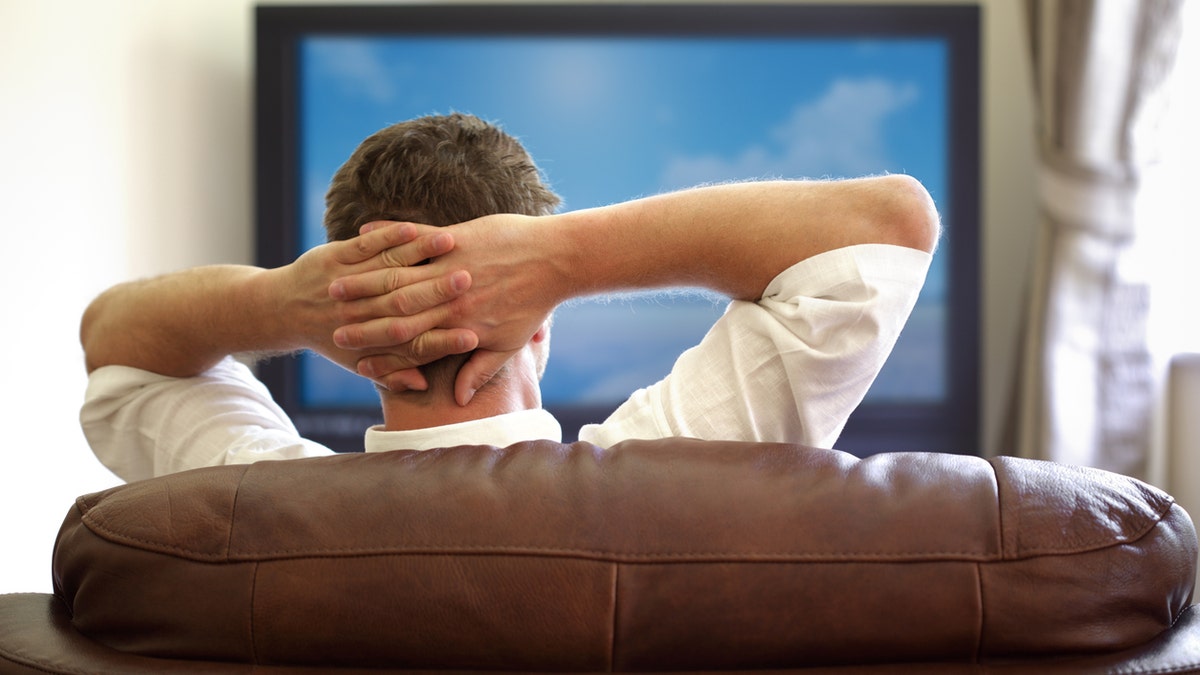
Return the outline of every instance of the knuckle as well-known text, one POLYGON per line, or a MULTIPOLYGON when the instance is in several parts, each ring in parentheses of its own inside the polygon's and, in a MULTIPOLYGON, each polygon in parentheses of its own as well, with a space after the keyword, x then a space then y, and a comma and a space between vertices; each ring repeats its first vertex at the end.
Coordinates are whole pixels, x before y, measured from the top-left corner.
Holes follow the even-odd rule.
POLYGON ((404 275, 400 269, 392 267, 388 269, 385 278, 385 286, 384 291, 393 291, 402 288, 405 284, 405 279, 404 275))
POLYGON ((420 250, 423 259, 435 257, 444 251, 444 247, 443 240, 439 233, 427 236, 421 241, 420 250))
POLYGON ((405 267, 406 265, 397 248, 389 248, 379 254, 387 267, 392 268, 405 267))
POLYGON ((334 306, 334 313, 339 323, 342 325, 357 323, 363 319, 363 315, 360 308, 360 304, 356 302, 337 302, 334 306))
POLYGON ((434 288, 433 294, 437 304, 441 304, 454 298, 455 294, 451 280, 447 278, 439 281, 434 288))
POLYGON ((398 315, 405 316, 410 316, 413 312, 413 305, 407 294, 400 292, 396 292, 391 295, 391 302, 392 308, 398 315))
POLYGON ((356 347, 362 344, 363 338, 361 329, 355 326, 350 326, 343 329, 342 338, 345 345, 349 347, 356 347))
POLYGON ((456 322, 462 322, 472 315, 472 302, 466 296, 460 296, 444 304, 443 307, 448 320, 456 322))
POLYGON ((388 338, 396 345, 402 345, 411 341, 412 337, 403 322, 393 321, 386 326, 385 332, 388 338))
POLYGON ((408 346, 408 350, 411 356, 419 359, 429 353, 429 342, 427 333, 423 333, 413 338, 408 346))

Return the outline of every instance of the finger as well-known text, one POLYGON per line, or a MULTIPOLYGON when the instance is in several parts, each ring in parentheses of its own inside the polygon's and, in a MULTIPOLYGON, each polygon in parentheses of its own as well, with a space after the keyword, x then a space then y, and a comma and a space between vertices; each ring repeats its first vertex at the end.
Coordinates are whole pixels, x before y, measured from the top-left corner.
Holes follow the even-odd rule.
POLYGON ((379 228, 388 226, 398 221, 387 221, 373 221, 363 224, 359 229, 359 235, 366 234, 379 228))
POLYGON ((393 393, 401 393, 407 391, 426 391, 429 383, 418 368, 410 368, 393 372, 378 378, 371 378, 374 383, 393 393))
POLYGON ((362 226, 365 233, 343 242, 336 255, 337 262, 352 265, 370 260, 385 250, 410 243, 421 235, 421 231, 417 225, 412 223, 379 221, 367 224, 374 228, 367 231, 367 225, 362 226))
POLYGON ((369 355, 357 360, 357 370, 359 374, 374 380, 385 378, 393 373, 429 363, 441 358, 455 354, 465 353, 477 348, 478 338, 472 331, 464 329, 451 329, 449 330, 434 330, 423 334, 413 341, 390 352, 369 355))
POLYGON ((382 296, 401 288, 433 278, 441 272, 426 266, 411 268, 386 268, 348 274, 332 281, 327 291, 332 299, 342 301, 352 301, 365 298, 382 296))
POLYGON ((335 330, 333 337, 335 345, 344 349, 360 350, 377 348, 390 349, 410 342, 428 331, 433 330, 447 319, 451 312, 443 305, 412 316, 397 317, 390 316, 342 326, 335 330))
POLYGON ((470 287, 471 279, 467 272, 455 273, 409 285, 373 301, 368 299, 367 304, 383 305, 376 308, 379 312, 373 316, 412 316, 438 307, 460 296, 470 287))
POLYGON ((500 352, 485 350, 477 350, 460 370, 455 380, 455 400, 461 406, 468 405, 478 390, 488 383, 507 362, 517 354, 519 350, 500 352))
POLYGON ((344 301, 340 310, 343 324, 357 323, 378 318, 396 316, 412 316, 447 303, 462 295, 471 287, 471 275, 463 270, 429 279, 404 283, 397 282, 399 270, 366 278, 347 279, 345 283, 334 282, 328 291, 334 299, 344 301), (362 293, 377 293, 377 295, 351 300, 362 293), (388 292, 393 287, 399 289, 388 292))
POLYGON ((425 261, 446 254, 454 248, 454 240, 451 233, 440 231, 435 233, 419 236, 411 241, 385 249, 377 257, 377 264, 389 267, 412 267, 425 261))

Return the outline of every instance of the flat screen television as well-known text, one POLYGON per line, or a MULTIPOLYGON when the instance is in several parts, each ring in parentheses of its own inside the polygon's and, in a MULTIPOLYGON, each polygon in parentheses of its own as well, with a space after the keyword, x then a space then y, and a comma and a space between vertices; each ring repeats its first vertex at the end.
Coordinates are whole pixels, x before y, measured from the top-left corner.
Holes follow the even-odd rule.
MULTIPOLYGON (((259 6, 256 10, 256 159, 257 257, 260 265, 277 267, 323 241, 323 197, 332 174, 365 136, 393 122, 431 113, 468 112, 498 123, 525 144, 569 209, 585 208, 708 182, 768 178, 833 178, 902 171, 921 179, 937 203, 946 229, 920 300, 894 352, 836 445, 859 455, 900 449, 976 453, 979 397, 979 8, 967 5, 765 5, 707 4, 259 6)), ((696 343, 723 309, 725 301, 700 292, 682 291, 575 301, 556 313, 553 351, 543 386, 545 406, 558 415, 569 441, 582 423, 603 420, 629 393, 666 375, 677 353, 696 343)), ((340 451, 361 450, 363 429, 380 420, 377 394, 369 383, 308 353, 262 363, 260 376, 303 434, 340 451)))

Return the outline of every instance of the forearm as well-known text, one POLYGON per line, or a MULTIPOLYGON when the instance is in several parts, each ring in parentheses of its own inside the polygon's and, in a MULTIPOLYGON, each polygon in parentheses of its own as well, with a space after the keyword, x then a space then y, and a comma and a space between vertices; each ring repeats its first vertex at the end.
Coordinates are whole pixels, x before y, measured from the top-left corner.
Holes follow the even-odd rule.
POLYGON ((264 290, 265 269, 242 266, 210 266, 117 285, 99 296, 86 310, 81 325, 81 336, 88 372, 107 365, 124 365, 174 377, 193 376, 209 368, 226 355, 247 351, 277 351, 300 348, 295 338, 280 329, 278 302, 264 290))
MULTIPOLYGON (((355 239, 330 243, 311 249, 290 264, 269 270, 245 266, 208 266, 116 286, 93 301, 82 318, 81 337, 89 372, 104 365, 124 365, 179 378, 202 373, 227 355, 245 352, 285 352, 309 349, 352 371, 363 354, 338 348, 333 341, 334 330, 345 323, 387 316, 402 311, 387 302, 350 307, 330 297, 330 282, 345 275, 370 271, 384 272, 419 269, 416 263, 448 252, 454 243, 436 228, 423 228, 410 224, 398 224, 378 228, 355 239)), ((421 298, 404 306, 410 312, 423 312, 411 335, 393 339, 381 351, 393 354, 409 368, 447 355, 472 350, 477 343, 475 335, 465 330, 434 330, 446 312, 436 308, 466 288, 453 285, 454 274, 421 284, 421 298)), ((424 386, 418 374, 410 386, 424 386)))
POLYGON ((775 276, 797 262, 825 251, 861 243, 885 243, 932 251, 938 237, 938 219, 929 196, 917 182, 901 175, 842 181, 789 181, 738 183, 695 189, 551 217, 555 233, 546 239, 560 277, 561 294, 570 297, 617 290, 684 285, 705 287, 739 299, 757 299, 775 276))

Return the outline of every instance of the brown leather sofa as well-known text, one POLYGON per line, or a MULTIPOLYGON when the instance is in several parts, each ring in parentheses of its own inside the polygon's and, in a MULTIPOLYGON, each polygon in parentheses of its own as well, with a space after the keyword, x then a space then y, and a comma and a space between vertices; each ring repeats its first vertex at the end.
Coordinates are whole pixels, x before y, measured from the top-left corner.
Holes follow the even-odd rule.
POLYGON ((0 673, 315 673, 517 670, 526 672, 703 671, 838 673, 1177 673, 1200 671, 1200 609, 1191 605, 1197 553, 1196 532, 1188 516, 1169 496, 1138 481, 1104 472, 1026 460, 931 454, 886 454, 860 459, 841 452, 783 445, 674 440, 625 443, 606 451, 584 444, 541 443, 333 457, 191 471, 80 497, 66 518, 53 553, 54 594, 0 595, 0 673))

